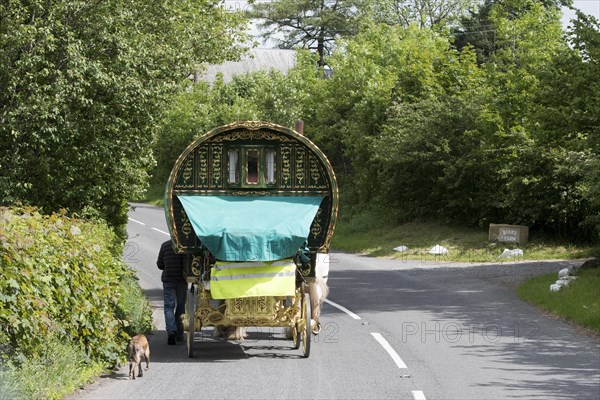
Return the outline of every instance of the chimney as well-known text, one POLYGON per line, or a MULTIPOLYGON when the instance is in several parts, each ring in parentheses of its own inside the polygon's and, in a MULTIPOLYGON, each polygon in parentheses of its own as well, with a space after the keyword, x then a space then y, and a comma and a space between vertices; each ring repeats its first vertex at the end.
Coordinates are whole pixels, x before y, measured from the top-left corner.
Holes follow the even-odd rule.
POLYGON ((303 120, 298 120, 295 122, 295 126, 294 130, 300 134, 300 135, 304 135, 304 124, 303 120))

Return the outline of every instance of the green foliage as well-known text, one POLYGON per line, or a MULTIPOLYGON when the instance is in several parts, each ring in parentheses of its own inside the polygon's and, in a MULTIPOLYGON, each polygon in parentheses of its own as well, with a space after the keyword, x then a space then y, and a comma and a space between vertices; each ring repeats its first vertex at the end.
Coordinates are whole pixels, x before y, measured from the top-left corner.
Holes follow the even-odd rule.
POLYGON ((569 38, 575 50, 568 49, 555 54, 547 65, 539 72, 540 80, 543 84, 532 108, 532 113, 537 124, 532 129, 539 148, 553 150, 544 152, 551 172, 540 185, 553 190, 555 195, 561 197, 549 204, 557 204, 552 209, 552 220, 559 222, 565 231, 583 230, 588 236, 600 237, 600 85, 596 78, 600 72, 600 23, 593 18, 579 14, 578 19, 573 22, 573 28, 569 33, 569 38))
MULTIPOLYGON (((565 114, 577 109, 588 118, 598 113, 577 100, 571 81, 591 82, 591 75, 577 73, 582 64, 589 64, 567 47, 560 28, 559 15, 555 7, 544 8, 539 2, 515 0, 510 2, 493 4, 487 14, 496 28, 496 44, 485 65, 475 59, 476 53, 468 46, 457 52, 446 38, 427 29, 373 26, 353 38, 332 61, 335 73, 321 98, 314 129, 321 132, 316 138, 329 154, 343 154, 333 160, 338 171, 348 171, 347 165, 352 164, 351 179, 344 179, 357 208, 388 205, 391 215, 406 220, 417 218, 435 218, 464 224, 486 226, 490 222, 520 223, 577 238, 594 239, 591 220, 597 221, 598 209, 590 199, 589 176, 598 176, 587 168, 599 159, 589 138, 596 127, 586 126, 583 134, 578 134, 576 124, 568 124, 571 116, 556 124, 563 117, 544 107, 549 103, 560 103, 556 109, 565 114), (574 94, 566 105, 564 92, 574 94), (561 69, 551 66, 558 60, 562 60, 561 69), (554 76, 545 75, 555 69, 554 76)), ((588 23, 584 34, 576 35, 594 43, 596 29, 588 23)), ((598 90, 593 84, 585 90, 591 99, 597 97, 598 90)))
POLYGON ((0 6, 0 134, 3 142, 0 151, 0 204, 11 204, 17 201, 41 207, 47 212, 65 208, 77 213, 90 206, 114 227, 126 225, 127 199, 143 190, 147 182, 146 172, 154 163, 151 151, 154 129, 168 100, 181 89, 181 82, 204 62, 216 62, 237 57, 242 43, 247 37, 244 31, 246 23, 239 14, 224 12, 216 0, 157 1, 150 5, 140 2, 125 3, 117 0, 97 2, 75 1, 25 1, 11 0, 0 6))
POLYGON ((54 335, 60 340, 80 348, 90 360, 113 365, 123 354, 125 341, 128 337, 124 327, 131 324, 126 315, 127 307, 120 300, 124 290, 130 289, 122 282, 133 274, 121 260, 121 255, 111 252, 110 244, 115 242, 114 234, 103 224, 70 218, 57 214, 46 216, 31 208, 15 209, 2 208, 0 214, 0 275, 0 323, 2 327, 0 344, 10 358, 20 363, 33 357, 44 357, 44 346, 48 337, 54 335))
MULTIPOLYGON (((423 164, 424 159, 412 158, 410 169, 403 169, 408 159, 416 155, 414 151, 404 146, 418 147, 421 142, 429 152, 437 146, 436 139, 449 140, 447 129, 462 132, 467 124, 460 121, 460 116, 445 122, 441 116, 434 121, 425 118, 429 116, 437 117, 440 106, 444 109, 445 116, 450 116, 456 111, 461 112, 467 98, 477 100, 483 76, 476 66, 473 55, 467 51, 460 53, 452 49, 448 39, 432 31, 411 26, 406 29, 396 26, 378 25, 364 31, 346 45, 345 51, 332 59, 335 73, 326 86, 314 124, 320 128, 315 139, 330 155, 340 148, 343 155, 342 163, 334 159, 337 168, 352 165, 353 181, 360 204, 377 200, 387 204, 391 198, 400 200, 393 205, 403 202, 397 197, 399 184, 409 191, 424 189, 418 182, 428 179, 441 179, 438 175, 428 176, 429 164, 423 164), (418 115, 420 106, 429 107, 435 103, 442 103, 425 115, 418 115), (410 174, 412 185, 401 179, 395 183, 396 177, 404 172, 410 174), (415 174, 414 163, 419 172, 415 174)), ((405 208, 416 205, 412 203, 405 208)))
POLYGON ((153 171, 151 181, 153 186, 163 187, 162 192, 174 163, 179 155, 193 140, 215 127, 226 124, 238 119, 255 119, 257 114, 253 105, 236 96, 235 92, 218 79, 213 88, 202 82, 193 86, 190 91, 183 93, 176 98, 172 106, 165 112, 158 131, 154 152, 157 163, 156 167, 153 171))
POLYGON ((568 320, 592 329, 600 334, 600 267, 581 271, 576 275, 578 279, 574 281, 567 287, 562 289, 558 292, 551 292, 549 288, 557 279, 557 273, 549 274, 534 278, 519 287, 517 291, 520 298, 568 320))
POLYGON ((82 349, 71 342, 66 342, 55 335, 46 336, 41 352, 27 359, 18 366, 13 365, 6 369, 0 379, 4 378, 6 385, 11 384, 10 389, 6 392, 1 391, 0 399, 5 399, 1 397, 6 393, 6 399, 61 399, 86 383, 93 377, 98 375, 102 370, 102 364, 91 362, 82 349))

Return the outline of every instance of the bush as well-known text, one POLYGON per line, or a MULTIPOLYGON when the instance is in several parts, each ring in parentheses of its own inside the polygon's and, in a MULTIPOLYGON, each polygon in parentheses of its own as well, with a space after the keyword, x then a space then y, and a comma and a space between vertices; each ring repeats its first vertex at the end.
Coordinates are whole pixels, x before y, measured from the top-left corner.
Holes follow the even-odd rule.
POLYGON ((55 335, 64 342, 73 344, 84 352, 89 359, 108 365, 114 365, 124 356, 124 344, 128 337, 126 327, 132 324, 126 316, 130 307, 120 300, 122 293, 130 290, 123 287, 132 273, 122 260, 115 242, 115 234, 102 222, 95 222, 66 217, 64 213, 46 216, 31 208, 0 208, 0 322, 2 329, 0 336, 0 344, 8 357, 20 363, 41 356, 45 353, 44 342, 49 335, 55 335))

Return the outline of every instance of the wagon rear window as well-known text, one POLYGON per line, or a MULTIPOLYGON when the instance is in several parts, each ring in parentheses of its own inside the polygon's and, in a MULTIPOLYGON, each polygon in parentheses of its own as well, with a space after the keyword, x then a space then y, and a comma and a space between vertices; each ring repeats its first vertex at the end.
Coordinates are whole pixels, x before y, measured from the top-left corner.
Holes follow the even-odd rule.
POLYGON ((277 185, 277 149, 274 147, 243 146, 237 147, 226 148, 226 169, 225 174, 228 185, 239 187, 272 187, 277 185))
POLYGON ((247 150, 247 170, 246 183, 251 184, 255 184, 259 183, 259 154, 258 150, 247 150))

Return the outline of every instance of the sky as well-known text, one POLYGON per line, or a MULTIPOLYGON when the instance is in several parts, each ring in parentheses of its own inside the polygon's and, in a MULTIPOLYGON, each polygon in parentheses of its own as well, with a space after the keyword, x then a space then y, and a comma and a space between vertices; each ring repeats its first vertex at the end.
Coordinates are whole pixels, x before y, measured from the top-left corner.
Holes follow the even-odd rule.
MULTIPOLYGON (((574 7, 579 9, 585 13, 593 16, 600 21, 600 0, 573 0, 574 7)), ((563 19, 562 17, 563 26, 566 27, 569 20, 575 17, 575 13, 573 11, 563 8, 563 19)))

